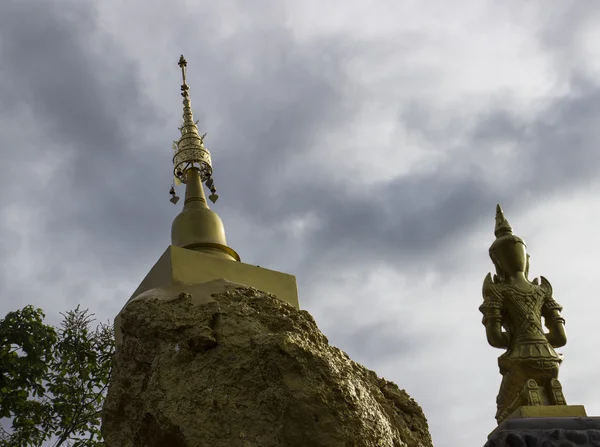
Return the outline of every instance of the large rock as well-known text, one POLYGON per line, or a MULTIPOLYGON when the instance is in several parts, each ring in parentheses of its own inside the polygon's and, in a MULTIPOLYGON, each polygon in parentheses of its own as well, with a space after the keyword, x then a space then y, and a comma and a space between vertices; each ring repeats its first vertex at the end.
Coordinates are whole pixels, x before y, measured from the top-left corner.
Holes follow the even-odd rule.
POLYGON ((239 446, 266 447, 372 447, 431 447, 432 443, 422 409, 406 392, 350 359, 344 352, 331 346, 308 312, 298 310, 273 296, 255 289, 219 280, 207 284, 167 289, 154 289, 144 293, 128 304, 115 321, 120 330, 110 385, 104 407, 102 430, 108 447, 235 447, 239 446))

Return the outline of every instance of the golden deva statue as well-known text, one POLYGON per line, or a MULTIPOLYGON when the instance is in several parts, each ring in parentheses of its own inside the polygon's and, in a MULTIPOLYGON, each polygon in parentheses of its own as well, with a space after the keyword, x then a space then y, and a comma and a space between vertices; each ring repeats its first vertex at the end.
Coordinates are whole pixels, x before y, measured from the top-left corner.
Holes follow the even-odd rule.
POLYGON ((567 340, 564 325, 565 321, 560 314, 562 307, 554 300, 550 283, 542 276, 532 281, 528 280, 529 260, 524 241, 515 235, 498 204, 496 212, 495 240, 489 249, 489 255, 496 268, 496 273, 493 278, 489 272, 483 283, 483 304, 478 308, 482 312, 488 343, 493 347, 507 350, 498 359, 499 368, 503 378, 497 398, 496 421, 500 423, 519 407, 525 405, 567 405, 558 378, 558 371, 563 357, 553 349, 564 346, 567 340), (545 333, 542 327, 542 317, 549 332, 545 333))

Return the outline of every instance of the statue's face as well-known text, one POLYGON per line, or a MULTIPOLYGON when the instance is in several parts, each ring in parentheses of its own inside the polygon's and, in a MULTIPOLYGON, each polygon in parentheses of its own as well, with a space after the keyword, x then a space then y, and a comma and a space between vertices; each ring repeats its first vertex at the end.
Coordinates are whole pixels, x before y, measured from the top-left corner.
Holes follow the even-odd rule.
POLYGON ((513 243, 506 243, 499 247, 496 253, 497 258, 500 263, 503 270, 507 273, 525 272, 527 264, 527 254, 525 245, 521 242, 515 242, 513 243))

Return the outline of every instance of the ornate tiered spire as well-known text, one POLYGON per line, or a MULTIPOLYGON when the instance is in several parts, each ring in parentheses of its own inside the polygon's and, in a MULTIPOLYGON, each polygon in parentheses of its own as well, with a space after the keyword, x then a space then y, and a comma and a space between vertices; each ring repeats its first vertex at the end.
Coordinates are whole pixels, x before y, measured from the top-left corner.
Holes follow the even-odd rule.
POLYGON ((204 252, 213 255, 239 261, 239 255, 226 244, 224 226, 219 216, 208 207, 202 185, 203 181, 211 192, 210 198, 213 203, 218 199, 212 178, 212 164, 211 155, 204 145, 204 135, 199 134, 196 121, 194 122, 186 76, 187 62, 182 55, 178 61, 182 71, 183 83, 181 87, 181 94, 183 98, 183 125, 179 128, 181 135, 179 140, 173 142, 174 155, 173 162, 174 183, 171 187, 172 202, 177 204, 178 198, 175 192, 175 186, 181 183, 186 183, 186 192, 183 210, 175 219, 172 226, 172 245, 204 252))
POLYGON ((209 197, 214 204, 218 198, 212 177, 212 164, 211 155, 204 145, 204 138, 207 134, 199 135, 197 124, 198 121, 194 121, 189 92, 190 87, 187 85, 186 74, 187 62, 182 54, 178 64, 182 71, 183 84, 181 86, 181 94, 183 97, 183 123, 179 130, 181 134, 179 140, 173 142, 173 148, 175 152, 173 157, 174 173, 174 184, 171 190, 171 194, 175 197, 174 192, 174 186, 183 183, 187 183, 187 170, 195 167, 199 169, 201 181, 206 183, 207 187, 212 191, 209 197))

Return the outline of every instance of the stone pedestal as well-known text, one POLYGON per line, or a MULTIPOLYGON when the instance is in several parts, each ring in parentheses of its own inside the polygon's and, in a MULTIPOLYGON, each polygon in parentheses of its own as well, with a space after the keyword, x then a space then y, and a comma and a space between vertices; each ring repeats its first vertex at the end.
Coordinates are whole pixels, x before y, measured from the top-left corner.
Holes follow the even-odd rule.
MULTIPOLYGON (((502 423, 488 436, 488 440, 484 447, 596 447, 600 447, 600 417, 573 416, 551 417, 529 416, 529 414, 540 414, 547 410, 552 413, 553 407, 522 407, 502 423)), ((562 406, 563 412, 575 414, 586 414, 582 406, 562 406)))

